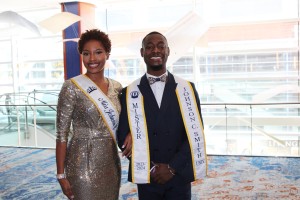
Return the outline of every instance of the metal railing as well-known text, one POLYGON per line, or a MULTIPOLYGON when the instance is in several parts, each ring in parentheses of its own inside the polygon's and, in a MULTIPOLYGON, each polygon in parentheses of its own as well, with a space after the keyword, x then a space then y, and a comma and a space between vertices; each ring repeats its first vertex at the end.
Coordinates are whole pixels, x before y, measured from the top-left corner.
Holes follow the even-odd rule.
POLYGON ((270 156, 300 156, 300 103, 296 102, 292 102, 290 103, 228 103, 202 104, 201 108, 204 121, 207 149, 208 154, 232 155, 247 155, 270 156))
POLYGON ((56 120, 56 108, 58 93, 60 91, 49 91, 35 90, 28 93, 7 93, 0 96, 0 146, 34 147, 45 148, 55 148, 56 120))
MULTIPOLYGON (((299 157, 300 153, 300 103, 295 102, 289 103, 205 103, 201 104, 201 110, 203 118, 207 152, 208 154, 221 155, 277 156, 299 157)), ((36 96, 28 99, 35 99, 35 104, 30 103, 10 105, 0 104, 0 146, 23 146, 45 148, 55 148, 56 120, 56 104, 50 104, 44 101, 36 101, 36 96)))

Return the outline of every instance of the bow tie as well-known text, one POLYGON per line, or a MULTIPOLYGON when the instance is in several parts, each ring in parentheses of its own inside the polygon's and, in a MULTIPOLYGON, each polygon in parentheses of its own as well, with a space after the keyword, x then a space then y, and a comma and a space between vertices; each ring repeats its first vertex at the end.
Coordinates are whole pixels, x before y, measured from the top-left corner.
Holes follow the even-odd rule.
POLYGON ((167 78, 167 75, 165 74, 159 77, 148 77, 149 84, 151 85, 158 81, 166 82, 167 78))

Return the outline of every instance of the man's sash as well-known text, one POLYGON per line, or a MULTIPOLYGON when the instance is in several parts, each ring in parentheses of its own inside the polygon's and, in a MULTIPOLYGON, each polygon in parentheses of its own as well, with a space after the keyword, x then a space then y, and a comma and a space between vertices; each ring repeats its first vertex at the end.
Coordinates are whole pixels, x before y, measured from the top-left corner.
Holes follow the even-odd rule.
MULTIPOLYGON (((148 133, 146 121, 146 117, 144 111, 144 105, 143 98, 137 85, 139 84, 141 79, 140 78, 127 87, 127 95, 126 93, 127 102, 128 120, 133 139, 132 154, 132 183, 150 183, 150 158, 148 138, 148 133)), ((207 159, 205 149, 205 143, 203 131, 203 126, 195 98, 195 95, 190 83, 175 76, 177 84, 178 83, 176 91, 177 96, 189 143, 191 151, 194 176, 194 180, 204 177, 207 173, 207 159)))
POLYGON ((140 82, 141 79, 138 79, 128 86, 126 96, 127 104, 128 118, 130 130, 132 137, 132 155, 131 160, 132 182, 135 183, 150 183, 150 158, 148 137, 148 133, 146 121, 146 117, 144 111, 144 103, 142 94, 137 86, 140 82))
POLYGON ((182 117, 189 142, 192 157, 192 161, 194 174, 194 179, 196 180, 203 177, 207 175, 207 159, 206 155, 204 131, 202 121, 201 121, 199 109, 198 109, 194 92, 190 83, 187 81, 176 76, 174 76, 175 80, 178 84, 176 89, 176 93, 177 97, 180 107, 182 117))
POLYGON ((95 105, 103 119, 103 120, 107 127, 111 135, 115 142, 116 144, 116 132, 118 127, 119 121, 119 114, 117 110, 114 106, 113 104, 107 96, 99 89, 95 83, 86 76, 84 75, 81 75, 71 78, 71 80, 95 105))

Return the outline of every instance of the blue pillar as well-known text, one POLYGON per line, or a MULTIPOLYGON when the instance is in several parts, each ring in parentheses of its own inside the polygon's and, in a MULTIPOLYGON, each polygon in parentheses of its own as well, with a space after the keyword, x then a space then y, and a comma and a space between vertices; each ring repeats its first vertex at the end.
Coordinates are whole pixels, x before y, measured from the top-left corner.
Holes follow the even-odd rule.
MULTIPOLYGON (((61 4, 62 12, 69 12, 76 15, 81 16, 81 20, 75 23, 63 30, 63 39, 74 39, 79 38, 81 33, 87 29, 89 29, 87 25, 94 26, 95 16, 94 5, 86 3, 80 2, 67 2, 61 4)), ((64 53, 64 76, 66 80, 83 73, 82 65, 82 60, 80 55, 77 49, 77 42, 72 41, 68 41, 63 43, 64 53)))

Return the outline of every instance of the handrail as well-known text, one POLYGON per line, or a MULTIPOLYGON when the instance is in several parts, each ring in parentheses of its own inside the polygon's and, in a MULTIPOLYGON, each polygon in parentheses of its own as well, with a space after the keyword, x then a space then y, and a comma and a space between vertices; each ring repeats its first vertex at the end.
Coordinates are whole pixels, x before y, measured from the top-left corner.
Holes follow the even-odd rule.
MULTIPOLYGON (((237 155, 284 156, 300 156, 300 102, 276 102, 236 103, 232 102, 224 103, 205 103, 201 104, 206 136, 207 153, 214 154, 237 155)), ((55 127, 55 123, 56 117, 54 111, 47 109, 49 115, 30 116, 39 118, 39 123, 43 125, 55 127)), ((24 103, 13 106, 51 107, 56 107, 57 104, 38 104, 24 102, 24 103)), ((33 128, 37 130, 28 130, 30 132, 35 134, 33 138, 37 139, 37 136, 43 135, 43 137, 49 137, 39 132, 39 129, 33 128)), ((50 139, 46 139, 42 141, 52 140, 53 144, 53 148, 55 148, 55 140, 50 139)), ((18 131, 19 135, 23 134, 26 136, 24 132, 18 131)), ((8 106, 3 102, 0 107, 8 106)), ((26 140, 31 139, 28 133, 26 140)), ((40 139, 36 146, 41 145, 40 139)), ((20 138, 22 141, 26 139, 20 138)), ((19 142, 19 145, 24 143, 19 142)))
MULTIPOLYGON (((57 106, 57 104, 15 104, 12 106, 50 106, 48 107, 53 106, 57 106)), ((2 104, 0 104, 0 106, 6 106, 8 105, 2 104)), ((55 111, 57 110, 55 109, 54 109, 55 111)))
POLYGON ((290 105, 299 104, 300 106, 300 102, 277 102, 279 103, 275 102, 270 102, 272 103, 201 103, 201 105, 285 105, 289 104, 287 105, 292 104, 290 105))
MULTIPOLYGON (((294 105, 299 104, 300 106, 300 102, 289 102, 287 103, 203 103, 199 104, 202 106, 203 105, 290 105, 288 104, 294 105)), ((35 104, 15 104, 15 106, 41 106, 43 105, 35 104)), ((57 104, 43 104, 46 106, 57 106, 57 104)), ((7 106, 4 104, 0 104, 0 106, 7 106)), ((40 101, 43 103, 46 103, 42 101, 40 101)))

